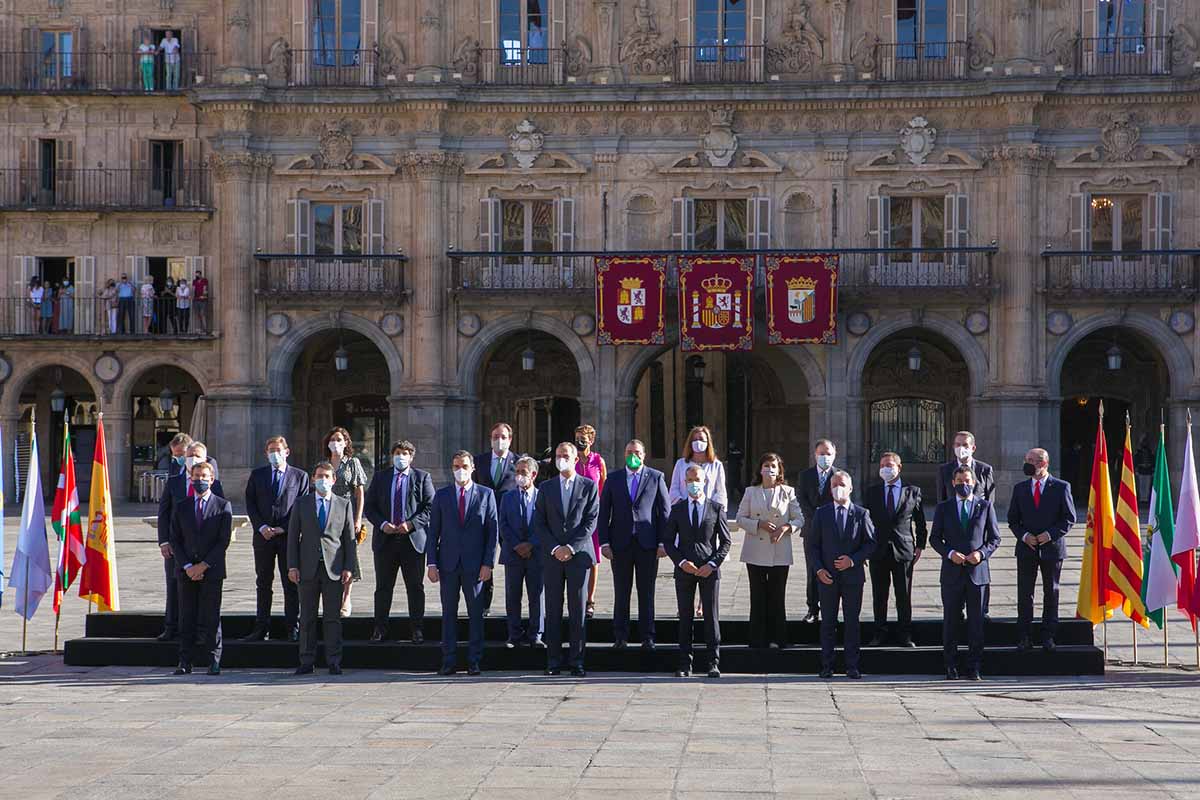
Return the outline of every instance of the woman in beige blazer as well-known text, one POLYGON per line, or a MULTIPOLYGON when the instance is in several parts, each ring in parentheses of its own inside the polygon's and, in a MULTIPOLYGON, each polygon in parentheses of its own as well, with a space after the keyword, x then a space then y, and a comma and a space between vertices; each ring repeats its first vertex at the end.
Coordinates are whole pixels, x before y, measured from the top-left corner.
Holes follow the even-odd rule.
POLYGON ((786 581, 790 566, 793 562, 792 535, 801 532, 804 520, 794 489, 786 484, 784 462, 779 455, 769 452, 762 456, 759 467, 760 479, 743 494, 737 514, 737 523, 745 534, 740 559, 747 564, 750 588, 749 643, 751 647, 764 648, 770 643, 783 649, 788 646, 785 600, 786 581))

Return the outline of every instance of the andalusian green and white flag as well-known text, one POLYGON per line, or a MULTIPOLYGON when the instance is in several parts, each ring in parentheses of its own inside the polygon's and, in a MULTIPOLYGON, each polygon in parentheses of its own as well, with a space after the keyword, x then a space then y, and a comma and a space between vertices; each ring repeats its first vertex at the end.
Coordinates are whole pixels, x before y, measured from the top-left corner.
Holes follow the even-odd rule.
POLYGON ((1166 607, 1176 601, 1177 589, 1177 565, 1171 560, 1174 535, 1174 514, 1165 446, 1165 435, 1160 427, 1160 439, 1150 501, 1150 514, 1148 530, 1148 549, 1145 555, 1143 574, 1142 596, 1147 612, 1147 616, 1161 628, 1164 624, 1166 607))

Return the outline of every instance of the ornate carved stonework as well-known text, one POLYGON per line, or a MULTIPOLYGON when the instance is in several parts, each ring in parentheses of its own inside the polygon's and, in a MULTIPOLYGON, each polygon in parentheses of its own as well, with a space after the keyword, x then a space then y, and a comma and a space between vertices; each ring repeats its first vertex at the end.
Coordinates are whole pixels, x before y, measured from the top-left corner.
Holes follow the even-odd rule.
POLYGON ((379 46, 378 64, 381 74, 385 77, 389 75, 397 75, 407 62, 406 54, 401 35, 393 30, 387 34, 379 46))
POLYGON ((207 161, 215 179, 218 183, 232 180, 249 180, 257 170, 267 171, 273 164, 273 159, 269 154, 244 151, 227 152, 219 151, 211 154, 207 161))
POLYGON ((969 42, 969 69, 976 71, 992 66, 994 60, 996 47, 993 37, 985 29, 978 29, 971 36, 969 42))
POLYGON ((593 50, 590 41, 582 35, 576 35, 566 49, 566 72, 568 76, 578 77, 586 72, 593 62, 593 50))
POLYGON ((400 167, 404 170, 405 174, 414 177, 424 177, 449 176, 457 174, 462 169, 463 159, 459 153, 440 151, 412 151, 404 153, 398 159, 400 167))
POLYGON ((815 65, 824 59, 824 40, 811 24, 810 17, 809 4, 803 0, 796 0, 786 13, 781 43, 766 47, 766 67, 768 72, 774 74, 804 74, 811 73, 815 65))
POLYGON ((1049 146, 1037 144, 1026 144, 1024 145, 1002 145, 984 149, 983 154, 984 159, 988 161, 1031 161, 1035 162, 1052 161, 1055 157, 1055 148, 1049 146))
POLYGON ((918 166, 924 164, 927 158, 932 151, 936 142, 937 130, 931 126, 924 117, 918 116, 911 119, 907 125, 900 130, 900 147, 911 163, 918 166))
POLYGON ((1075 36, 1066 27, 1060 27, 1052 32, 1046 40, 1044 51, 1046 55, 1052 58, 1054 65, 1062 65, 1066 71, 1074 67, 1076 49, 1075 36))
POLYGON ((514 131, 510 136, 510 152, 521 169, 530 169, 541 155, 545 136, 529 119, 525 119, 516 126, 514 131))
POLYGON ((710 125, 709 131, 700 138, 700 145, 712 167, 727 167, 731 162, 738 147, 738 138, 732 129, 734 110, 731 106, 722 106, 710 109, 709 114, 710 125))
POLYGON ((451 66, 453 71, 466 77, 471 78, 478 74, 479 64, 479 42, 468 37, 464 37, 455 47, 451 61, 451 66))
POLYGON ((1106 159, 1112 161, 1133 161, 1138 143, 1140 139, 1141 130, 1132 114, 1128 112, 1118 112, 1113 114, 1108 123, 1102 130, 1101 139, 1106 159))
POLYGON ((671 72, 674 52, 671 43, 662 43, 655 12, 650 8, 649 0, 634 0, 633 10, 634 20, 633 31, 623 43, 619 57, 622 63, 627 63, 635 74, 644 75, 667 74, 671 72))
POLYGON ((861 35, 856 39, 851 49, 850 61, 860 73, 873 73, 877 70, 876 49, 881 40, 877 34, 869 32, 861 35))
POLYGON ((275 86, 283 86, 288 83, 291 72, 291 50, 287 39, 280 37, 273 41, 269 48, 265 68, 269 84, 275 86))
POLYGON ((319 139, 318 168, 331 169, 352 169, 351 156, 353 152, 353 139, 345 122, 340 121, 326 123, 325 128, 319 139))

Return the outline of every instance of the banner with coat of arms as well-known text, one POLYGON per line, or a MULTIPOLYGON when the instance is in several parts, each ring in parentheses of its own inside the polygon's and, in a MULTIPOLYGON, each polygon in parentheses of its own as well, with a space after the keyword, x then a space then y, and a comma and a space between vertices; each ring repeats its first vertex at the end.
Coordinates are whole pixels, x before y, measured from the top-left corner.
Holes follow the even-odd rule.
POLYGON ((753 333, 754 255, 726 255, 714 256, 690 255, 679 258, 680 341, 683 350, 750 350, 753 346, 753 333))
POLYGON ((666 256, 608 256, 595 258, 596 280, 597 342, 602 345, 640 344, 647 345, 664 343, 664 305, 666 262, 666 256))
POLYGON ((769 344, 795 344, 810 343, 831 344, 836 342, 837 286, 838 256, 831 254, 790 254, 766 256, 766 285, 768 338, 769 344))

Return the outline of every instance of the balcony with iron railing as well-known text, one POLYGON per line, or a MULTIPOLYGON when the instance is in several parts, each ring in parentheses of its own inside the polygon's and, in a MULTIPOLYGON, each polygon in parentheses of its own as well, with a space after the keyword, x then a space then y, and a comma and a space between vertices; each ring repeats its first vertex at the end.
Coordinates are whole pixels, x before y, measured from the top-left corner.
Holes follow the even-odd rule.
POLYGON ((681 45, 674 42, 674 66, 672 79, 675 83, 690 84, 751 84, 764 82, 766 45, 759 45, 714 43, 695 45, 681 45))
POLYGON ((168 169, 115 169, 99 168, 71 169, 51 167, 24 169, 0 169, 0 210, 85 210, 108 211, 137 210, 174 211, 210 211, 212 207, 212 191, 209 168, 203 167, 168 169))
POLYGON ((405 266, 408 258, 402 254, 338 255, 255 254, 259 270, 257 294, 269 300, 310 302, 324 297, 341 302, 378 303, 394 302, 406 293, 405 266))
POLYGON ((1173 67, 1173 34, 1159 36, 1133 36, 1077 38, 1075 49, 1075 75, 1082 77, 1114 77, 1170 75, 1173 67))
POLYGON ((903 82, 960 80, 969 77, 970 42, 944 42, 879 43, 875 45, 875 63, 879 73, 875 76, 880 80, 903 82))
POLYGON ((1136 301, 1193 300, 1197 291, 1197 268, 1200 261, 1200 249, 1101 251, 1095 250, 1063 251, 1044 250, 1041 255, 1044 263, 1046 292, 1052 299, 1069 300, 1136 301))
POLYGON ((205 319, 197 313, 194 304, 179 309, 177 298, 159 297, 146 301, 137 295, 122 305, 115 297, 111 299, 92 295, 66 295, 45 291, 36 305, 30 296, 0 298, 0 337, 17 337, 25 339, 55 339, 91 337, 119 340, 191 340, 212 338, 212 324, 216 317, 210 300, 205 319))
POLYGON ((285 66, 289 79, 288 84, 294 87, 349 88, 359 87, 368 88, 378 86, 384 76, 379 75, 379 55, 376 49, 309 49, 303 50, 291 49, 286 52, 285 66))
POLYGON ((476 52, 480 84, 504 86, 549 86, 560 85, 565 82, 566 48, 548 48, 540 49, 516 47, 512 48, 479 48, 476 52))
POLYGON ((52 52, 26 51, 0 51, 0 91, 52 94, 68 93, 79 94, 165 94, 180 93, 205 83, 213 74, 214 54, 210 52, 180 52, 178 61, 168 65, 163 56, 151 56, 153 66, 145 73, 142 68, 142 55, 135 52, 107 51, 52 52))

